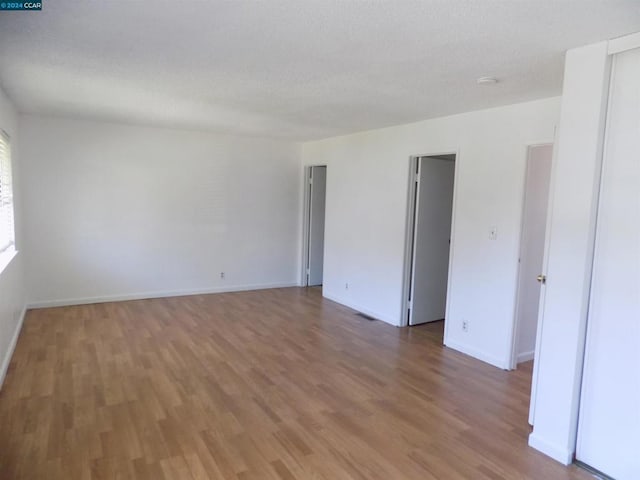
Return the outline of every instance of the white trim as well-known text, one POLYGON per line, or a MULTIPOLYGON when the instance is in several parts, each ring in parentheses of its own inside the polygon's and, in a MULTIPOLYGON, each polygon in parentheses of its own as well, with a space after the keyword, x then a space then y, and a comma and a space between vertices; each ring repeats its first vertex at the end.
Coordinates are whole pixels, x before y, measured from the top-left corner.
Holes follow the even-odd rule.
POLYGON ((11 262, 16 256, 19 252, 12 246, 7 249, 1 252, 0 253, 0 275, 8 267, 11 262))
POLYGON ((2 363, 2 366, 0 370, 0 389, 2 388, 10 363, 12 357, 16 347, 20 332, 21 332, 23 324, 27 309, 25 305, 20 315, 20 318, 16 327, 12 338, 2 363))
POLYGON ((573 451, 566 447, 559 447, 536 436, 535 433, 531 433, 528 438, 528 445, 533 448, 534 448, 564 465, 570 465, 573 461, 573 451))
POLYGON ((371 310, 358 304, 349 301, 342 298, 338 295, 328 292, 323 288, 323 297, 327 299, 345 306, 378 320, 382 321, 389 324, 393 326, 400 326, 397 321, 397 320, 392 317, 387 316, 371 310))
POLYGON ((517 364, 528 361, 533 360, 535 356, 535 351, 533 350, 531 351, 523 352, 518 354, 516 358, 517 358, 517 364))
POLYGON ((404 266, 402 292, 401 296, 400 317, 397 323, 398 326, 404 327, 409 325, 408 310, 408 298, 410 294, 410 288, 412 271, 414 234, 415 218, 415 210, 417 201, 416 196, 416 175, 418 156, 410 156, 409 160, 407 194, 407 204, 405 230, 404 266))
POLYGON ((303 213, 302 224, 303 228, 302 233, 301 265, 300 280, 300 285, 304 287, 308 286, 308 279, 307 272, 309 252, 309 244, 310 216, 309 212, 310 206, 310 197, 311 193, 310 182, 311 169, 312 165, 308 165, 303 167, 303 213))
POLYGON ((459 185, 459 179, 461 168, 462 157, 460 149, 455 149, 455 156, 454 177, 452 210, 449 257, 448 274, 445 314, 445 321, 443 339, 443 344, 447 344, 449 336, 449 326, 450 322, 447 319, 448 314, 451 310, 453 283, 453 272, 454 256, 456 248, 456 220, 459 185))
POLYGON ((454 253, 456 208, 458 192, 460 166, 460 149, 453 148, 442 152, 414 155, 409 156, 409 178, 406 209, 404 266, 400 316, 397 321, 387 322, 402 327, 410 325, 407 313, 407 303, 410 292, 411 274, 413 261, 412 248, 414 241, 414 212, 416 207, 415 202, 416 183, 414 177, 419 159, 423 157, 433 157, 445 155, 455 155, 453 196, 452 203, 452 214, 447 285, 447 294, 445 312, 445 320, 444 341, 447 337, 447 327, 446 312, 450 311, 452 279, 452 269, 454 253))
MULTIPOLYGON (((302 246, 301 252, 302 258, 301 264, 300 279, 298 286, 307 287, 308 283, 309 244, 310 234, 310 226, 311 218, 310 214, 311 204, 311 195, 312 191, 310 178, 311 178, 312 167, 324 167, 329 171, 327 164, 313 164, 309 165, 305 165, 303 169, 303 217, 302 246)), ((325 186, 325 200, 326 198, 326 184, 325 186)))
POLYGON ((280 288, 299 287, 296 282, 289 282, 285 283, 254 284, 219 287, 212 287, 201 289, 186 290, 166 291, 144 292, 127 294, 118 294, 93 297, 87 297, 57 300, 49 300, 29 302, 27 307, 31 309, 55 307, 101 303, 148 299, 171 297, 210 294, 257 290, 280 288))
MULTIPOLYGON (((509 359, 501 359, 487 354, 472 347, 453 341, 444 341, 445 346, 477 359, 494 366, 504 370, 510 370, 509 359)), ((446 327, 446 320, 445 325, 446 327)))
POLYGON ((638 32, 613 39, 609 40, 608 45, 608 54, 611 55, 619 53, 636 48, 640 48, 640 32, 638 32))

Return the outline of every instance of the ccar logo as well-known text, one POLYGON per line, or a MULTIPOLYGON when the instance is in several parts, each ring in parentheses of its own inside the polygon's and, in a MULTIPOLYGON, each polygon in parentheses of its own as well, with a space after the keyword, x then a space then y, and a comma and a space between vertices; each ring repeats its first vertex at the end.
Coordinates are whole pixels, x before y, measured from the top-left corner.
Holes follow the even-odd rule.
POLYGON ((12 10, 16 11, 19 10, 42 10, 42 2, 0 2, 0 10, 12 10))

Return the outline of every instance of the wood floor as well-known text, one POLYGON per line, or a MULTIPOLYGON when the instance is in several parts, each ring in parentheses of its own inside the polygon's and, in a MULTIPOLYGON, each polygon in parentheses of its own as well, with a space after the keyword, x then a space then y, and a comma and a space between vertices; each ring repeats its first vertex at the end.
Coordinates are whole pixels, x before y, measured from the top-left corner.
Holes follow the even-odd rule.
POLYGON ((162 480, 238 479, 289 480, 294 479, 357 480, 448 479, 585 479, 591 476, 576 467, 565 468, 527 446, 527 415, 531 366, 508 373, 442 347, 442 322, 403 330, 359 317, 353 311, 321 298, 320 290, 291 288, 273 290, 135 301, 29 311, 0 398, 0 479, 5 480, 139 479, 162 480))

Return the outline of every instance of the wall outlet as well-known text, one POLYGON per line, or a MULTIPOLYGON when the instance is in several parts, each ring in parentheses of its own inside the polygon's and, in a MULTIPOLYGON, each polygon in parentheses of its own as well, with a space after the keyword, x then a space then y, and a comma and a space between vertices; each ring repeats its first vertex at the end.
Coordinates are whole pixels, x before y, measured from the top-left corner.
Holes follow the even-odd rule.
POLYGON ((468 332, 469 326, 469 322, 466 320, 462 320, 462 328, 463 332, 468 332))
POLYGON ((220 277, 221 279, 225 279, 225 272, 220 272, 220 277))
POLYGON ((349 288, 349 283, 345 283, 345 290, 348 290, 349 288))
POLYGON ((492 240, 497 240, 497 226, 491 226, 489 230, 489 239, 492 240))

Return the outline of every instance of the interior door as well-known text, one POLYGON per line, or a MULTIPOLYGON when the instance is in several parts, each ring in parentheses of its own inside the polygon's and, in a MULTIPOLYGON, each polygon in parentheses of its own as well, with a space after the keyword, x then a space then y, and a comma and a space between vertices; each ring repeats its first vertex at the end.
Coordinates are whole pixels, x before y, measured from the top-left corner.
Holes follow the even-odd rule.
POLYGON ((640 129, 640 48, 618 54, 614 57, 606 131, 590 301, 578 432, 577 459, 618 480, 640 479, 640 129))
POLYGON ((409 324, 413 325, 445 319, 452 212, 455 164, 453 160, 428 157, 420 157, 418 163, 414 223, 412 274, 410 296, 409 324))
POLYGON ((552 156, 553 144, 530 146, 528 155, 523 216, 523 225, 521 239, 518 296, 518 332, 516 342, 516 357, 518 363, 533 359, 535 346, 541 288, 541 283, 537 282, 537 277, 543 270, 543 263, 552 156))
POLYGON ((323 268, 325 217, 326 187, 326 166, 312 166, 310 169, 310 196, 309 219, 309 237, 308 260, 308 286, 317 286, 323 284, 323 268))

